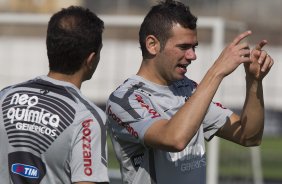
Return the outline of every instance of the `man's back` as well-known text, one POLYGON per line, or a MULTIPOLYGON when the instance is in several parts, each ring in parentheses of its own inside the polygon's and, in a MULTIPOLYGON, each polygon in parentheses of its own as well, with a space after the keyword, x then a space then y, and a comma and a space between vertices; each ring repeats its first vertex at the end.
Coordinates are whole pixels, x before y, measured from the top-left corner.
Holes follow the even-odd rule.
POLYGON ((1 183, 25 183, 39 184, 60 183, 65 184, 80 181, 107 181, 107 163, 105 150, 106 142, 100 140, 106 140, 105 127, 105 117, 101 110, 83 97, 74 85, 65 82, 54 80, 45 76, 42 76, 30 81, 7 88, 0 92, 0 99, 1 103, 0 112, 0 160, 2 164, 0 171, 1 183), (95 173, 99 172, 99 176, 95 173))

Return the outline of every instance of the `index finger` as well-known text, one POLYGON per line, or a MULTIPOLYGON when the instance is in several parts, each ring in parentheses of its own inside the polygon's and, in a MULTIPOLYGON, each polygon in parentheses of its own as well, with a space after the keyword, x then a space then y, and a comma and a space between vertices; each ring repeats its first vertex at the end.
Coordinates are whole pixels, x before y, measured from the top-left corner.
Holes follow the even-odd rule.
POLYGON ((257 44, 255 48, 256 50, 260 50, 267 44, 267 40, 263 40, 258 44, 257 44))
POLYGON ((242 40, 248 36, 252 33, 249 29, 248 31, 246 31, 237 36, 232 42, 233 45, 236 45, 242 40))

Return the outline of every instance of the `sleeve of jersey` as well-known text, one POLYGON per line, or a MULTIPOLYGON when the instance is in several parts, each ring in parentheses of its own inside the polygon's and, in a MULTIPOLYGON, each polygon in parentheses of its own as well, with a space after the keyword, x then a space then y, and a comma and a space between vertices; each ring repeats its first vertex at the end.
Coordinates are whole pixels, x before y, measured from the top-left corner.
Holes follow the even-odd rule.
POLYGON ((113 97, 108 101, 107 106, 106 113, 108 118, 108 122, 109 130, 116 136, 121 140, 125 140, 131 142, 144 144, 144 135, 148 128, 156 121, 160 119, 165 119, 157 111, 149 97, 141 93, 133 92, 132 94, 126 97, 122 95, 118 95, 113 97))
POLYGON ((219 103, 212 102, 210 105, 206 115, 203 122, 204 135, 206 140, 208 141, 212 139, 215 134, 218 130, 220 128, 224 125, 233 112, 230 110, 224 107, 219 103))
POLYGON ((92 182, 108 182, 109 180, 108 176, 107 163, 107 158, 103 158, 102 154, 103 150, 101 149, 105 149, 104 152, 107 152, 107 145, 102 146, 101 135, 101 129, 96 120, 91 118, 86 119, 82 120, 78 128, 78 132, 75 140, 74 141, 71 158, 70 163, 71 170, 72 176, 71 175, 72 182, 81 182, 85 181, 92 182))

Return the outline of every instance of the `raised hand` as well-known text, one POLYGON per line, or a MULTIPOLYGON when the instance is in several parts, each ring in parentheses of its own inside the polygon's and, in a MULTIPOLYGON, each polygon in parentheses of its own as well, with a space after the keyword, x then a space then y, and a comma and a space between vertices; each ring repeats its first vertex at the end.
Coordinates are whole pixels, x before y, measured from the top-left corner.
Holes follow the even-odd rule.
POLYGON ((249 77, 253 77, 254 79, 261 80, 267 75, 274 63, 273 59, 269 56, 265 50, 262 50, 262 49, 267 43, 267 41, 266 40, 262 40, 261 42, 257 44, 255 48, 251 51, 250 57, 251 63, 244 63, 246 74, 249 77))
POLYGON ((250 51, 248 43, 245 42, 241 43, 241 41, 252 33, 251 31, 245 31, 237 36, 229 45, 227 45, 220 55, 216 61, 215 60, 214 66, 223 76, 227 76, 228 75, 236 69, 240 64, 245 63, 250 63, 252 62, 249 56, 250 56, 250 51))

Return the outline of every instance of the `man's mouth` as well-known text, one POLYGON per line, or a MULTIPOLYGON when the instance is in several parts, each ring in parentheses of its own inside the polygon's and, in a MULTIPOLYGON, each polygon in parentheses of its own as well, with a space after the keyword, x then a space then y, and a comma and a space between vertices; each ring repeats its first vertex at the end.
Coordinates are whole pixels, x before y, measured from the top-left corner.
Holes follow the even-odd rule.
POLYGON ((186 69, 188 65, 189 64, 178 64, 177 66, 183 69, 186 69))
POLYGON ((185 73, 187 72, 187 66, 190 64, 178 64, 177 66, 180 70, 180 72, 184 74, 185 73))

